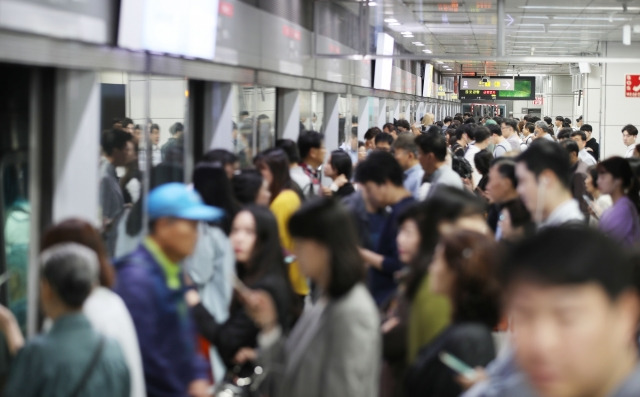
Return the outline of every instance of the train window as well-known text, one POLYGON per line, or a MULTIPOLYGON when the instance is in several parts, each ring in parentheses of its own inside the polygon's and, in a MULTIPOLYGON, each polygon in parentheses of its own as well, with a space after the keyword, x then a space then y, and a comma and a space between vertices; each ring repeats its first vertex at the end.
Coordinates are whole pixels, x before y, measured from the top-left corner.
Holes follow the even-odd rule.
POLYGON ((146 217, 144 213, 144 199, 149 190, 161 184, 175 181, 182 182, 186 180, 185 169, 185 142, 188 132, 185 124, 188 90, 188 83, 184 78, 118 73, 101 73, 102 112, 101 123, 102 133, 101 137, 102 155, 100 162, 100 204, 103 234, 110 258, 118 258, 132 251, 138 244, 146 231, 146 217))
POLYGON ((378 122, 379 107, 380 103, 379 98, 373 97, 369 97, 368 105, 368 109, 369 127, 377 126, 378 122))
POLYGON ((30 118, 30 103, 29 98, 31 69, 10 65, 0 65, 0 85, 3 89, 3 94, 0 98, 0 120, 4 120, 4 132, 0 141, 0 217, 3 221, 2 236, 1 283, 2 303, 8 307, 15 315, 23 334, 26 334, 27 306, 27 289, 31 212, 28 189, 29 181, 28 159, 30 118))
POLYGON ((239 85, 235 84, 232 88, 233 92, 233 100, 232 107, 234 128, 233 135, 234 152, 238 155, 241 167, 250 166, 256 153, 274 146, 275 138, 276 94, 275 87, 257 87, 249 85, 239 85))
POLYGON ((311 130, 319 132, 324 132, 323 126, 324 108, 324 93, 319 92, 301 91, 300 94, 300 121, 301 125, 300 128, 306 130, 311 130))
POLYGON ((391 99, 387 99, 387 115, 386 119, 388 123, 393 123, 395 118, 397 118, 396 109, 396 100, 391 99))

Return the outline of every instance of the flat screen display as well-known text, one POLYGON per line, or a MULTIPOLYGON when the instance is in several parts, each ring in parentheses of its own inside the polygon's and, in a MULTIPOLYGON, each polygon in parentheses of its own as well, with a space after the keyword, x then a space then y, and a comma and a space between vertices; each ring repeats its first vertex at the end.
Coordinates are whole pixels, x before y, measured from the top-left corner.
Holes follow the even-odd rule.
MULTIPOLYGON (((493 89, 483 90, 478 89, 474 90, 470 89, 466 90, 462 89, 460 91, 460 99, 463 100, 535 100, 535 77, 523 76, 524 77, 517 76, 514 80, 514 90, 497 90, 493 89)), ((505 78, 507 77, 491 77, 493 79, 505 78)))
POLYGON ((180 55, 195 58, 214 59, 218 16, 219 0, 122 0, 120 12, 120 20, 118 38, 118 46, 134 50, 146 50, 154 52, 180 55))

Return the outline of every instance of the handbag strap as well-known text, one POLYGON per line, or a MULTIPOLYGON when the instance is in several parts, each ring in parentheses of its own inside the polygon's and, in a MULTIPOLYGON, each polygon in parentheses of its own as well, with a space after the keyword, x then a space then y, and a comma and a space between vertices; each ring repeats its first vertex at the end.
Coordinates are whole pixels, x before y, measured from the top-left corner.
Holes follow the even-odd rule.
POLYGON ((78 397, 83 388, 93 372, 97 364, 103 350, 105 343, 105 337, 102 335, 100 335, 99 343, 94 352, 90 362, 83 374, 82 377, 71 394, 70 397, 78 397))

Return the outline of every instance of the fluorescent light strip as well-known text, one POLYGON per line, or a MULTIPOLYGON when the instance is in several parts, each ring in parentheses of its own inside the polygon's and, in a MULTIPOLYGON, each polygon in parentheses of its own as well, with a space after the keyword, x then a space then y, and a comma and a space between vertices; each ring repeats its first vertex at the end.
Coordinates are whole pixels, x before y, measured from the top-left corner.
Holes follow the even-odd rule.
POLYGON ((390 23, 394 23, 398 22, 397 19, 393 18, 387 18, 383 20, 385 21, 384 22, 390 23))
MULTIPOLYGON (((517 8, 526 9, 531 9, 554 10, 578 10, 582 11, 586 9, 590 11, 621 11, 622 7, 618 6, 618 7, 593 6, 589 6, 588 8, 580 6, 539 6, 527 5, 525 6, 520 6, 517 8)), ((627 7, 627 11, 640 11, 640 7, 627 7)))
POLYGON ((579 16, 575 17, 571 16, 553 16, 554 21, 555 20, 582 20, 603 21, 628 21, 632 19, 630 18, 619 18, 611 17, 613 18, 605 17, 589 17, 579 16))

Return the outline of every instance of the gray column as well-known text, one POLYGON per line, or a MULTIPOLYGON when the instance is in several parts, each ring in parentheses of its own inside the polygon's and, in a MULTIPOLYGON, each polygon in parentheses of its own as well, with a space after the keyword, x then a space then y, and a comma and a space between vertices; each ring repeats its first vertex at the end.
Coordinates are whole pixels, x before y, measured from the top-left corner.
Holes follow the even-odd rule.
POLYGON ((55 137, 54 164, 53 223, 71 217, 80 217, 99 226, 99 172, 100 150, 100 87, 97 73, 91 71, 59 70, 56 75, 55 100, 55 123, 53 131, 55 137))
MULTIPOLYGON (((323 122, 325 137, 325 145, 328 153, 339 148, 341 142, 339 142, 339 103, 339 94, 324 94, 324 111, 323 122)), ((350 136, 350 131, 347 137, 348 139, 350 136)))
POLYGON ((232 119, 232 84, 228 83, 211 82, 206 84, 205 98, 204 99, 205 104, 204 135, 203 139, 205 140, 203 146, 205 151, 217 148, 225 149, 233 152, 232 119))
POLYGON ((357 115, 358 117, 358 140, 364 140, 364 135, 369 128, 369 124, 368 103, 369 97, 360 97, 358 103, 357 115))
POLYGON ((277 89, 277 136, 283 138, 297 141, 300 130, 300 104, 299 91, 297 90, 285 89, 277 89))
POLYGON ((387 103, 386 98, 380 98, 379 101, 379 111, 377 123, 377 127, 381 128, 382 130, 382 126, 386 123, 386 111, 387 103))

